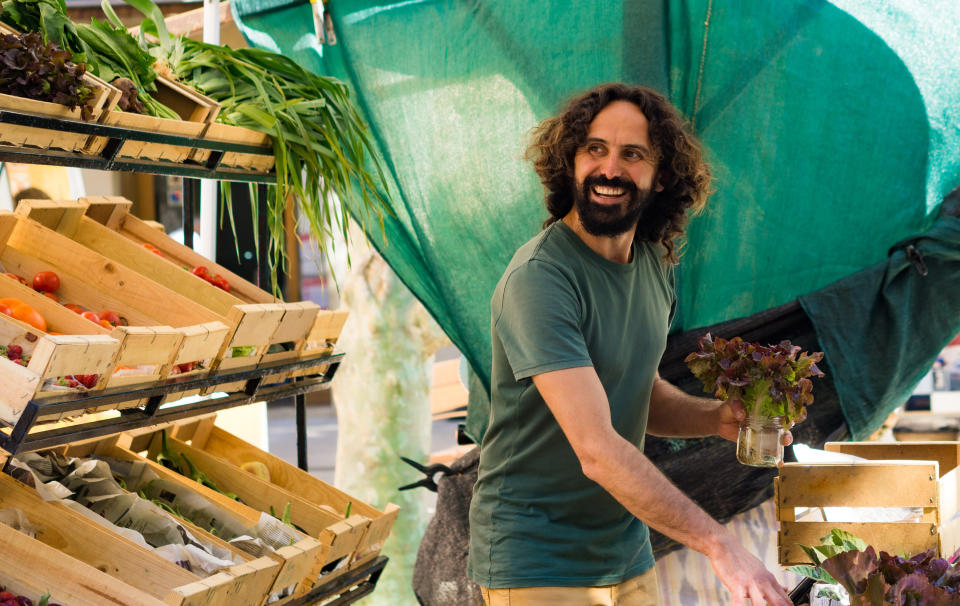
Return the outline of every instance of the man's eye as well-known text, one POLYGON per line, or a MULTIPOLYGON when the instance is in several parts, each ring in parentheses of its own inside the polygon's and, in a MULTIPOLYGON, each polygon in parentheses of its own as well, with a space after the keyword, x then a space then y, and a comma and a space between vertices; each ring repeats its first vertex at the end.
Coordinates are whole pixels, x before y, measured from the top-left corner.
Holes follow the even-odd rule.
POLYGON ((641 152, 634 150, 628 150, 623 154, 627 159, 636 160, 643 160, 644 156, 641 152))
POLYGON ((587 146, 587 151, 592 154, 602 153, 604 150, 603 146, 596 144, 591 144, 587 146))

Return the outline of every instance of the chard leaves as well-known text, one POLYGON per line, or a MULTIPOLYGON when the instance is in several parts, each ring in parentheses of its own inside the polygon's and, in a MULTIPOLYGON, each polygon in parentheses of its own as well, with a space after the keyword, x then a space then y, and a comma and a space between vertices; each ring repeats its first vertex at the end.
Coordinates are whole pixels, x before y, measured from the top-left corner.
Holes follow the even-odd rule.
POLYGON ((770 418, 783 417, 789 422, 800 422, 806 418, 806 406, 813 403, 812 383, 809 377, 823 377, 823 372, 815 365, 824 357, 822 352, 800 353, 801 348, 785 340, 776 345, 763 346, 758 343, 747 343, 737 336, 729 340, 718 337, 714 338, 709 333, 698 340, 698 350, 688 355, 685 360, 692 373, 703 382, 705 392, 712 393, 719 399, 734 399, 742 401, 748 414, 770 418))

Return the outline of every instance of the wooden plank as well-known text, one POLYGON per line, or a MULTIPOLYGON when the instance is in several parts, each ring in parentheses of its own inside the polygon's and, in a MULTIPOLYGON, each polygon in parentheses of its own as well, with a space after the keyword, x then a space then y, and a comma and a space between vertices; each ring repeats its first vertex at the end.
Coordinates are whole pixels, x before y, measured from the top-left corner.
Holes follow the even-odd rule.
POLYGON ((873 460, 925 460, 938 461, 940 474, 945 474, 957 467, 960 454, 960 442, 948 441, 924 441, 920 442, 831 442, 825 444, 824 451, 838 452, 873 460))
POLYGON ((27 404, 40 389, 40 376, 26 368, 0 356, 0 420, 11 426, 15 424, 23 412, 27 404))
POLYGON ((930 507, 938 502, 937 463, 925 461, 904 461, 900 462, 858 462, 847 464, 812 464, 786 463, 781 467, 779 477, 780 482, 779 503, 782 507, 840 506, 853 507, 930 507))
POLYGON ((291 545, 277 549, 277 555, 283 558, 286 563, 281 570, 276 579, 271 592, 278 592, 283 589, 296 585, 307 579, 314 569, 315 565, 320 559, 326 545, 311 537, 306 537, 291 545))
POLYGON ((43 593, 50 592, 52 596, 51 602, 66 604, 88 604, 124 606, 163 606, 158 599, 114 578, 90 565, 75 559, 48 545, 27 536, 7 526, 0 524, 0 542, 4 546, 0 553, 0 582, 7 590, 31 598, 36 605, 43 593))
POLYGON ((934 524, 914 523, 849 523, 827 522, 782 522, 778 538, 779 563, 784 566, 811 563, 798 545, 819 545, 821 537, 828 535, 835 528, 847 531, 862 539, 877 549, 897 554, 902 553, 913 555, 938 546, 937 528, 934 524))
POLYGON ((198 577, 126 539, 112 533, 104 527, 59 503, 43 501, 33 489, 4 474, 0 474, 0 503, 4 507, 15 507, 26 511, 40 526, 37 539, 130 585, 153 596, 163 598, 171 588, 197 581, 198 577))
POLYGON ((940 526, 938 534, 939 538, 939 556, 952 560, 952 556, 956 554, 960 548, 960 518, 950 520, 946 523, 940 526))
POLYGON ((271 338, 276 332, 285 312, 283 305, 272 303, 268 304, 248 304, 234 306, 227 315, 228 323, 237 327, 230 339, 230 346, 263 345, 269 343, 271 338))
POLYGON ((953 519, 960 510, 960 468, 955 468, 941 477, 939 481, 939 499, 938 503, 941 522, 945 522, 953 519))

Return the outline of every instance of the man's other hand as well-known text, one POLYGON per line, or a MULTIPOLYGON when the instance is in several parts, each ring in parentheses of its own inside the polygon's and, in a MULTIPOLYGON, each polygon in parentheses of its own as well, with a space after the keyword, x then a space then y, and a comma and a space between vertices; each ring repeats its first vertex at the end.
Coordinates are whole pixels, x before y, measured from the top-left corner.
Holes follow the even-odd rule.
POLYGON ((787 591, 765 567, 761 561, 751 554, 733 539, 731 534, 724 543, 708 555, 715 573, 731 593, 731 606, 745 606, 749 604, 753 606, 793 606, 787 591))
MULTIPOLYGON (((740 425, 745 417, 745 409, 742 401, 730 399, 732 400, 718 401, 719 405, 716 410, 717 422, 717 429, 715 433, 721 437, 731 441, 737 441, 740 425)), ((793 440, 792 433, 787 429, 784 433, 782 441, 784 446, 790 445, 793 440)))

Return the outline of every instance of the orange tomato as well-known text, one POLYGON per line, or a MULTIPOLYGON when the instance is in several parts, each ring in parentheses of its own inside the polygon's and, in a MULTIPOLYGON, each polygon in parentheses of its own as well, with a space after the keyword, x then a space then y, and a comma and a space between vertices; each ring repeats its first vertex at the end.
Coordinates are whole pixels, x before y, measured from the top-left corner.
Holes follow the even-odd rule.
POLYGON ((84 318, 98 324, 100 323, 100 319, 98 315, 94 312, 88 311, 84 311, 79 315, 84 318))
POLYGON ((56 294, 55 294, 51 292, 43 292, 42 294, 47 297, 58 303, 59 303, 59 299, 56 294))
POLYGON ((9 316, 12 315, 12 311, 10 307, 8 305, 4 304, 0 304, 0 313, 4 314, 9 316))
POLYGON ((78 314, 82 314, 86 309, 76 304, 71 303, 67 303, 63 306, 78 314))
POLYGON ((31 306, 21 301, 17 304, 11 305, 4 301, 19 301, 15 299, 6 299, 0 303, 9 304, 11 311, 11 316, 28 324, 42 331, 46 331, 47 325, 45 318, 35 309, 31 306))

